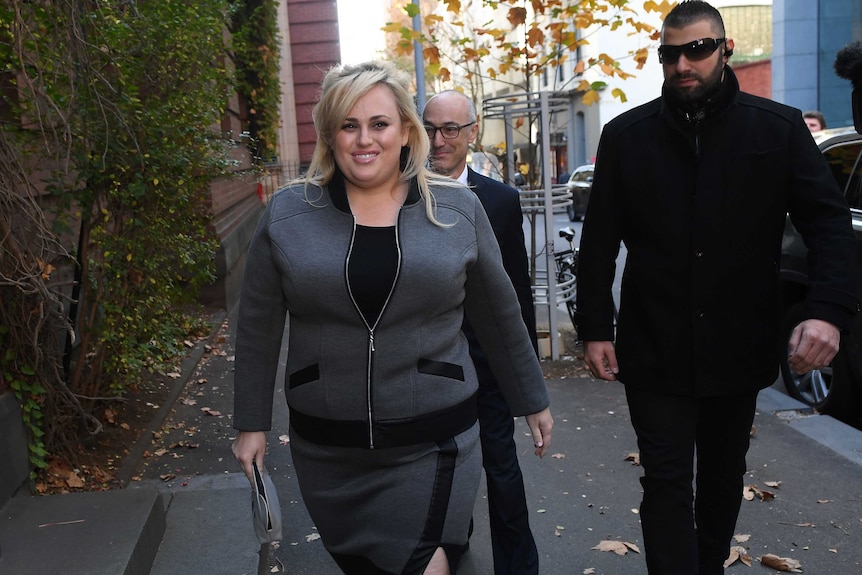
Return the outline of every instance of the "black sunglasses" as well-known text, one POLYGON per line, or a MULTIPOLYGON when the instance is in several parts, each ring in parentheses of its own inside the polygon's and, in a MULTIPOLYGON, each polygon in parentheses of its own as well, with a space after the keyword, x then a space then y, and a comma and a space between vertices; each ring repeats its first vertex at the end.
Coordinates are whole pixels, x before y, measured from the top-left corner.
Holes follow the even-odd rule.
POLYGON ((685 55, 688 60, 695 61, 703 60, 711 55, 720 45, 726 41, 726 38, 702 38, 683 45, 671 45, 663 44, 658 47, 659 63, 672 65, 677 63, 681 55, 685 55))

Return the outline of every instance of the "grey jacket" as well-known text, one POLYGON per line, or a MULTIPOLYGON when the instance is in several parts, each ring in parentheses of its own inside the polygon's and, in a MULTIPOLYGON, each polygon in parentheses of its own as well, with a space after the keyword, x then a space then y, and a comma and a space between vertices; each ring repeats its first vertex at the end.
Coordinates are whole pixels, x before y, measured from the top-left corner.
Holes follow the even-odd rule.
MULTIPOLYGON (((416 434, 407 444, 442 438, 425 436, 424 423, 436 417, 445 423, 468 414, 478 385, 467 342, 460 329, 465 312, 489 358, 513 415, 538 413, 549 405, 544 379, 522 318, 517 297, 502 265, 499 249, 486 215, 477 197, 465 188, 437 186, 432 191, 436 201, 438 220, 452 226, 443 228, 428 221, 415 181, 397 219, 398 267, 396 283, 377 325, 367 328, 349 292, 345 275, 356 225, 341 186, 287 188, 272 196, 250 246, 240 304, 236 348, 234 428, 247 431, 270 429, 273 392, 286 314, 290 324, 285 387, 292 425, 316 432, 308 440, 343 446, 337 438, 329 442, 325 435, 347 423, 342 432, 362 435, 352 445, 369 448, 392 443, 375 438, 416 434), (418 424, 404 432, 399 423, 418 424)), ((464 430, 448 429, 448 438, 464 430)))

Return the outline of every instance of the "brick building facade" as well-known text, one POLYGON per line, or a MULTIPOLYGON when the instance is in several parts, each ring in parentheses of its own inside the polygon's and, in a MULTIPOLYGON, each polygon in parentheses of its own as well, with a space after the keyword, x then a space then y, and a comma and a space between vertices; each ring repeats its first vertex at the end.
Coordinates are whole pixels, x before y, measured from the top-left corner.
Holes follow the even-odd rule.
MULTIPOLYGON (((220 244, 217 256, 217 280, 202 296, 206 303, 230 309, 238 301, 245 261, 246 249, 256 226, 266 198, 286 181, 298 176, 311 159, 316 140, 312 117, 312 109, 317 100, 322 79, 327 70, 340 61, 340 50, 337 5, 335 0, 281 0, 278 10, 278 21, 281 38, 280 75, 282 92, 281 123, 278 133, 277 165, 269 166, 262 178, 257 175, 214 182, 212 189, 212 208, 220 244)), ((241 101, 233 99, 229 105, 233 113, 226 116, 222 130, 238 133, 242 132, 241 119, 245 116, 241 101)), ((241 170, 251 167, 247 158, 238 158, 241 170)))

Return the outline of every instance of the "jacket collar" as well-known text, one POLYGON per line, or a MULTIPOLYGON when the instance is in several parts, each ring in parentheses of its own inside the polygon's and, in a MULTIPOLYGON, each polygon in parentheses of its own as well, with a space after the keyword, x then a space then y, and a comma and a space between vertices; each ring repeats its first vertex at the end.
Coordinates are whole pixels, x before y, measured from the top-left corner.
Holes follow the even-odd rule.
MULTIPOLYGON (((332 178, 327 186, 330 197, 335 208, 342 212, 350 214, 351 212, 346 194, 344 175, 336 165, 334 173, 332 178)), ((417 179, 415 177, 411 179, 406 200, 404 205, 411 205, 418 202, 421 196, 419 190, 417 179)))
POLYGON ((671 119, 683 126, 698 124, 705 121, 711 121, 722 115, 735 104, 739 91, 739 84, 734 72, 729 66, 725 65, 723 79, 716 92, 705 100, 694 105, 680 105, 670 94, 665 84, 662 88, 662 115, 671 119))

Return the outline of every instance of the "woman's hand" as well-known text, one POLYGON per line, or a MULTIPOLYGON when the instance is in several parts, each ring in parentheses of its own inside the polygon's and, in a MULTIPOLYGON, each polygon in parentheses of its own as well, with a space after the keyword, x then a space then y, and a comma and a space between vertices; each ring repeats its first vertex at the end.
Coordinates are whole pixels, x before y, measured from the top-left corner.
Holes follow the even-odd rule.
POLYGON ((543 409, 543 411, 528 415, 525 418, 532 434, 535 448, 535 454, 541 458, 545 454, 549 447, 551 442, 551 433, 553 425, 553 419, 549 408, 543 409))
POLYGON ((252 463, 256 461, 258 469, 263 469, 264 458, 266 447, 266 439, 265 432, 261 431, 252 432, 240 431, 237 436, 232 445, 232 452, 251 482, 253 479, 253 470, 252 463))

